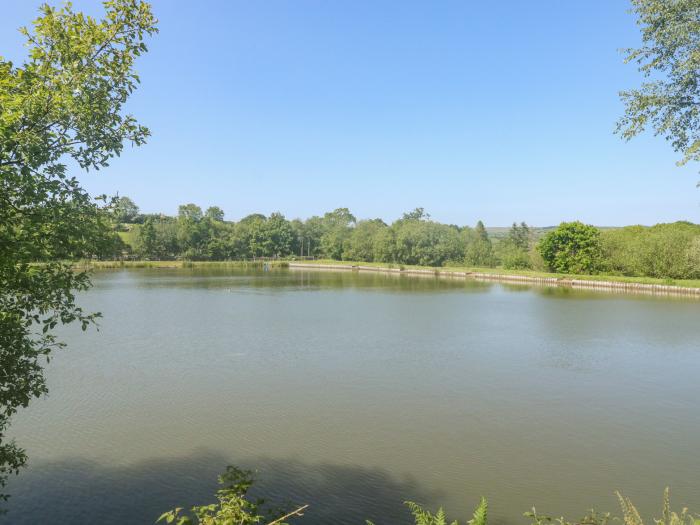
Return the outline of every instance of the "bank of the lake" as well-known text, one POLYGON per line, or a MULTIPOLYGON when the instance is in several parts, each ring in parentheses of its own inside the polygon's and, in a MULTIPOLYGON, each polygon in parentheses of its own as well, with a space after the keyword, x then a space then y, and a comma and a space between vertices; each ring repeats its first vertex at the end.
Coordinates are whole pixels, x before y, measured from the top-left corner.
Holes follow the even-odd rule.
POLYGON ((314 268, 318 269, 367 271, 396 273, 408 275, 432 275, 457 278, 470 278, 481 280, 495 281, 604 290, 611 290, 635 293, 672 294, 695 296, 700 297, 700 280, 680 280, 604 275, 561 274, 526 270, 506 270, 498 268, 437 267, 429 267, 375 263, 365 263, 345 261, 324 260, 311 262, 289 262, 289 268, 314 268))
POLYGON ((392 273, 398 273, 402 275, 434 275, 442 277, 461 278, 552 286, 565 286, 569 287, 623 292, 680 295, 700 297, 700 280, 661 279, 646 277, 636 277, 600 274, 596 275, 565 274, 524 270, 506 270, 501 268, 467 267, 434 267, 351 261, 323 260, 304 261, 288 260, 261 260, 249 261, 186 261, 182 260, 160 261, 129 260, 121 261, 83 261, 76 263, 76 267, 98 269, 133 268, 254 268, 266 266, 270 268, 279 268, 369 271, 392 273))
POLYGON ((75 262, 74 267, 78 269, 123 269, 140 268, 163 269, 196 268, 215 268, 248 269, 261 268, 265 266, 272 268, 281 268, 288 267, 290 261, 282 260, 274 260, 258 259, 260 260, 236 261, 199 261, 177 260, 84 260, 75 262))

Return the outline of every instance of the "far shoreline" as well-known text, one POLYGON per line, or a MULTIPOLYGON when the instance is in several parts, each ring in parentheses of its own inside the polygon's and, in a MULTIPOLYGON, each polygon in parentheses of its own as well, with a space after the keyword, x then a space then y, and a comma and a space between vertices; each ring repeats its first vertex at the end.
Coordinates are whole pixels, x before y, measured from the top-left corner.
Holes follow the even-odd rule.
POLYGON ((582 275, 560 274, 527 270, 507 270, 500 268, 434 267, 348 261, 322 260, 307 261, 289 260, 262 260, 243 261, 190 261, 182 260, 160 261, 135 260, 131 261, 83 261, 74 263, 77 269, 108 269, 131 268, 167 269, 188 268, 260 268, 266 265, 272 268, 288 268, 296 270, 322 270, 376 272, 412 276, 430 276, 469 279, 517 284, 552 286, 604 291, 658 295, 676 295, 700 298, 700 280, 682 280, 606 275, 582 275))

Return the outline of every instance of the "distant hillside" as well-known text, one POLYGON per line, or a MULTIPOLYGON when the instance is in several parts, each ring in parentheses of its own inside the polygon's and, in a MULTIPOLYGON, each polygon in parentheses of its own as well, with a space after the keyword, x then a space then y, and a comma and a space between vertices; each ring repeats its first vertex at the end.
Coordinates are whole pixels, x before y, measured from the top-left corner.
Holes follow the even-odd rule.
MULTIPOLYGON (((510 226, 506 227, 486 227, 487 232, 492 239, 501 239, 507 237, 508 233, 511 228, 510 226)), ((556 229, 557 226, 543 226, 545 227, 529 226, 534 235, 535 239, 538 239, 550 231, 556 229)), ((620 227, 598 226, 597 228, 601 230, 607 230, 616 229, 620 227)))
MULTIPOLYGON (((507 237, 509 230, 510 232, 511 227, 509 226, 507 227, 486 227, 487 232, 492 239, 501 239, 507 237)), ((544 227, 530 226, 530 228, 533 233, 535 238, 538 238, 544 235, 548 232, 556 228, 556 226, 548 226, 544 227)))

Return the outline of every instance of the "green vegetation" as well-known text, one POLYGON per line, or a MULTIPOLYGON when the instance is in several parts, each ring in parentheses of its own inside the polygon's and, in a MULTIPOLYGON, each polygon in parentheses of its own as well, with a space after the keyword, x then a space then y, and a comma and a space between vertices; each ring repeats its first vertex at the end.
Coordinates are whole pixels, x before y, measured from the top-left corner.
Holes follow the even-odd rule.
POLYGON ((432 220, 422 208, 417 208, 389 225, 380 219, 358 220, 346 207, 304 220, 288 220, 281 213, 249 215, 237 222, 224 221, 221 209, 213 206, 205 212, 193 203, 180 206, 177 218, 163 215, 134 215, 132 224, 117 222, 123 215, 114 213, 111 219, 123 242, 122 253, 127 259, 211 261, 247 260, 263 257, 277 259, 320 259, 410 266, 497 269, 584 276, 591 275, 682 280, 700 280, 700 226, 685 222, 658 225, 651 227, 598 228, 578 222, 563 223, 557 228, 535 229, 522 222, 492 237, 480 220, 475 227, 442 224, 432 220))
POLYGON ((543 237, 538 245, 538 250, 549 269, 558 272, 580 274, 591 274, 597 272, 602 261, 600 243, 600 232, 596 227, 577 222, 563 223, 555 230, 543 237))
MULTIPOLYGON (((112 206, 96 203, 80 186, 76 178, 68 175, 65 162, 69 159, 84 170, 105 168, 112 157, 121 153, 125 142, 142 145, 150 132, 129 115, 123 115, 123 106, 139 81, 132 68, 136 58, 147 50, 143 39, 157 30, 148 4, 135 0, 114 0, 105 3, 105 19, 98 20, 73 11, 69 4, 59 10, 44 5, 31 30, 22 28, 29 49, 27 61, 20 66, 0 58, 0 371, 0 489, 10 473, 17 473, 27 460, 24 450, 4 438, 11 416, 33 399, 47 392, 42 366, 54 349, 63 346, 53 333, 55 326, 78 321, 84 329, 99 315, 84 312, 75 302, 75 293, 91 286, 87 273, 74 270, 66 260, 106 256, 116 253, 119 242, 104 212, 112 206)), ((113 211, 121 218, 130 218, 129 213, 113 211)))
POLYGON ((248 493, 254 481, 252 472, 248 470, 243 470, 233 466, 229 466, 224 474, 219 477, 218 481, 222 487, 216 493, 217 503, 192 507, 189 512, 180 507, 164 513, 158 518, 157 522, 180 525, 243 525, 261 523, 265 523, 269 525, 286 525, 285 520, 292 516, 301 516, 306 506, 300 507, 294 511, 288 512, 267 508, 263 499, 253 499, 249 497, 248 493))
MULTIPOLYGON (((404 502, 411 512, 416 525, 448 525, 448 520, 445 512, 443 508, 439 508, 435 514, 425 509, 420 505, 411 501, 404 502)), ((479 504, 475 510, 472 519, 466 522, 469 525, 487 525, 487 516, 488 504, 486 498, 482 497, 479 504)), ((449 525, 459 525, 459 521, 456 520, 449 522, 449 525)), ((370 521, 366 521, 367 525, 375 525, 370 521)))
MULTIPOLYGON (((388 224, 380 219, 357 220, 346 207, 304 220, 288 220, 280 213, 250 215, 237 222, 227 222, 220 207, 201 208, 193 203, 180 206, 177 217, 139 214, 138 206, 128 197, 94 200, 67 171, 67 161, 85 170, 103 168, 129 143, 142 146, 150 132, 122 110, 140 80, 133 70, 135 60, 147 50, 144 39, 157 31, 149 4, 138 0, 105 1, 105 19, 98 20, 73 11, 69 4, 58 10, 45 5, 31 30, 23 29, 29 51, 27 61, 19 66, 0 57, 0 407, 0 487, 27 462, 26 453, 4 437, 13 414, 47 391, 43 368, 52 351, 62 346, 53 331, 59 324, 79 323, 85 330, 100 314, 84 312, 76 303, 75 294, 90 287, 89 275, 70 261, 108 259, 126 254, 150 260, 209 261, 306 257, 435 268, 485 267, 484 271, 535 272, 550 271, 594 276, 606 273, 620 279, 700 280, 700 226, 687 222, 604 230, 577 222, 565 223, 540 238, 526 223, 514 224, 505 236, 491 238, 481 220, 474 227, 440 224, 419 208, 388 224)), ((618 124, 618 133, 628 140, 650 127, 682 155, 681 163, 700 160, 699 0, 631 0, 642 27, 643 46, 626 54, 649 80, 638 89, 621 92, 627 111, 618 124)), ((180 508, 164 513, 158 521, 181 524, 283 523, 287 518, 301 514, 302 507, 287 514, 263 510, 263 502, 249 499, 250 473, 231 468, 222 478, 216 504, 193 507, 189 513, 180 508)), ((418 525, 447 525, 447 517, 442 508, 434 514, 409 501, 409 507, 418 525)), ((699 525, 687 511, 672 512, 666 491, 661 525, 699 525)), ((619 495, 625 525, 644 525, 630 500, 619 495)), ((579 522, 588 525, 607 525, 611 515, 591 513, 579 522)), ((483 498, 469 525, 486 525, 487 503, 483 498)), ((533 510, 525 515, 536 525, 546 525, 553 520, 533 510)))
POLYGON ((601 243, 602 254, 601 267, 603 271, 625 275, 642 275, 660 278, 685 279, 696 279, 700 277, 700 226, 685 222, 671 224, 660 224, 649 228, 634 226, 602 232, 601 243))
MULTIPOLYGON (((254 482, 252 472, 229 466, 224 474, 218 478, 222 488, 216 492, 217 503, 192 507, 189 513, 180 507, 163 513, 156 522, 179 525, 219 525, 252 524, 285 525, 287 519, 301 515, 308 505, 301 506, 290 512, 282 510, 263 510, 266 502, 262 499, 252 500, 248 493, 254 482)), ((538 513, 535 507, 523 515, 530 519, 531 525, 548 525, 554 522, 560 525, 608 525, 613 521, 620 521, 627 525, 644 525, 643 519, 630 499, 616 492, 622 512, 622 518, 613 517, 610 513, 601 513, 591 510, 582 518, 572 522, 562 517, 554 519, 549 516, 538 513)), ((658 525, 700 525, 700 519, 695 517, 685 508, 679 513, 671 510, 669 489, 665 488, 663 496, 662 518, 653 520, 658 525)), ((457 520, 449 521, 445 512, 441 507, 434 514, 416 502, 405 501, 417 525, 460 525, 457 520)), ((466 525, 488 525, 488 506, 487 499, 482 497, 470 520, 466 521, 466 525)), ((367 525, 374 525, 373 521, 366 521, 367 525)))
POLYGON ((679 164, 700 160, 700 83, 697 78, 700 67, 700 0, 632 0, 633 11, 637 16, 637 23, 641 28, 642 48, 626 50, 626 62, 635 62, 646 80, 640 88, 620 92, 621 98, 625 105, 625 113, 618 123, 617 131, 624 139, 629 140, 649 128, 670 142, 674 150, 683 156, 679 164))

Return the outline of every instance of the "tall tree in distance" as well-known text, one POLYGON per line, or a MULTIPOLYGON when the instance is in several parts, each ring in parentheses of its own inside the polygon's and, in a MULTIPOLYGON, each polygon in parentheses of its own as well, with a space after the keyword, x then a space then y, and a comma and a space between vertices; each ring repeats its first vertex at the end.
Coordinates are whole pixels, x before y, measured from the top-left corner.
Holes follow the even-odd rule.
POLYGON ((515 247, 524 251, 528 250, 530 242, 530 229, 525 222, 521 222, 519 227, 514 221, 506 239, 515 247))
POLYGON ((634 62, 647 80, 637 89, 626 90, 619 93, 625 105, 625 113, 617 125, 617 132, 626 140, 633 138, 648 128, 652 128, 655 134, 663 136, 682 157, 678 165, 700 160, 700 0, 632 0, 632 11, 637 17, 637 23, 641 28, 643 45, 637 49, 626 49, 625 62, 634 62))
POLYGON ((130 223, 135 220, 139 213, 139 207, 135 204, 133 200, 125 196, 115 198, 113 205, 113 213, 115 222, 120 223, 130 223))
POLYGON ((138 0, 112 0, 104 3, 105 16, 101 21, 72 10, 69 3, 59 10, 44 4, 31 29, 20 29, 27 41, 28 59, 21 66, 0 58, 0 490, 10 473, 17 473, 27 460, 24 451, 5 437, 10 418, 21 407, 26 407, 32 399, 47 392, 42 365, 52 351, 62 345, 53 332, 56 325, 77 322, 85 329, 98 314, 88 314, 76 305, 75 293, 91 286, 87 273, 74 271, 66 260, 98 254, 111 234, 105 211, 83 190, 76 178, 68 174, 67 159, 84 170, 105 168, 112 157, 120 154, 126 142, 141 146, 150 133, 131 116, 123 113, 123 106, 140 81, 133 69, 135 59, 147 50, 143 39, 157 31, 149 4, 138 0))
POLYGON ((205 212, 205 217, 215 221, 222 222, 225 216, 224 212, 220 207, 216 206, 210 206, 205 212))
POLYGON ((489 240, 488 232, 486 230, 484 223, 480 220, 479 220, 476 225, 474 230, 479 239, 486 241, 489 240))
POLYGON ((201 207, 193 203, 178 206, 178 218, 181 220, 187 220, 198 221, 202 219, 203 215, 201 207))
POLYGON ((493 247, 487 231, 482 221, 479 220, 474 229, 467 231, 468 240, 464 256, 465 263, 471 266, 482 267, 492 266, 494 264, 493 247))

